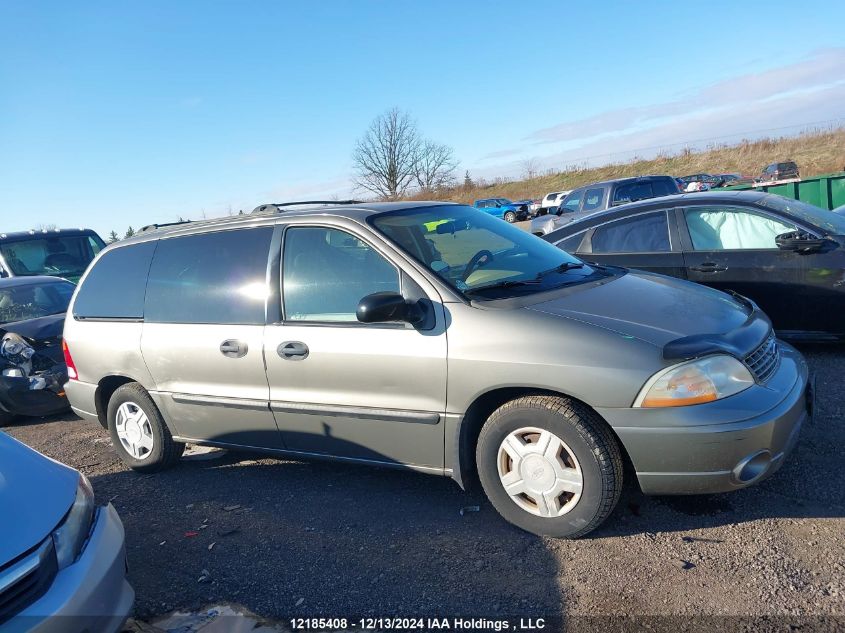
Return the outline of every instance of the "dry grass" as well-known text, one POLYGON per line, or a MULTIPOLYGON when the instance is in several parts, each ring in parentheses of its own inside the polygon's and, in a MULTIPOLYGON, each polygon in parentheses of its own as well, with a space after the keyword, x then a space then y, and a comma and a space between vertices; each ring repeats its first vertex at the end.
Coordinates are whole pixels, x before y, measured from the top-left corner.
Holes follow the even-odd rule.
POLYGON ((796 161, 803 177, 845 170, 845 127, 832 130, 812 131, 791 137, 769 138, 752 141, 745 140, 733 145, 717 145, 702 151, 685 150, 671 155, 667 154, 648 160, 638 160, 592 168, 574 166, 526 180, 497 179, 493 182, 477 182, 468 187, 461 185, 433 193, 429 192, 412 195, 408 199, 439 199, 470 203, 475 199, 499 196, 514 199, 538 199, 551 191, 571 189, 586 184, 615 178, 653 174, 668 174, 676 176, 697 173, 739 173, 750 176, 757 176, 763 167, 772 162, 789 158, 796 161))

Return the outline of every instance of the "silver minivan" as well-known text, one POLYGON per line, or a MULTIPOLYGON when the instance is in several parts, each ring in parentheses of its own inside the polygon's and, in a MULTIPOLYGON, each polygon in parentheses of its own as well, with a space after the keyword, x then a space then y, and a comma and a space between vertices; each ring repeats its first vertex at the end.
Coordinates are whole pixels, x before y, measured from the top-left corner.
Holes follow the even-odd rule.
POLYGON ((441 202, 263 205, 250 215, 150 228, 103 251, 80 282, 66 322, 64 344, 69 376, 66 391, 75 412, 107 427, 120 458, 133 469, 148 473, 174 464, 188 443, 406 468, 451 477, 464 487, 479 480, 492 504, 508 520, 529 532, 560 537, 578 537, 596 528, 615 508, 625 475, 633 478, 645 494, 686 494, 731 491, 758 482, 781 466, 811 411, 807 366, 798 352, 775 338, 768 318, 749 300, 664 276, 584 263, 527 232, 466 206, 441 202))

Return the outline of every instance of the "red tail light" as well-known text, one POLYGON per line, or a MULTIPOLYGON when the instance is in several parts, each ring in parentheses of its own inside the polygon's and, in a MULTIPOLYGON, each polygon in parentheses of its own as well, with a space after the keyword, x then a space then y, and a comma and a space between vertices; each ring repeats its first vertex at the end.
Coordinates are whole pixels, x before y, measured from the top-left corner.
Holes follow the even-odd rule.
POLYGON ((62 349, 65 362, 67 366, 67 372, 69 379, 74 380, 78 379, 78 374, 74 363, 68 347, 64 339, 62 341, 62 349))

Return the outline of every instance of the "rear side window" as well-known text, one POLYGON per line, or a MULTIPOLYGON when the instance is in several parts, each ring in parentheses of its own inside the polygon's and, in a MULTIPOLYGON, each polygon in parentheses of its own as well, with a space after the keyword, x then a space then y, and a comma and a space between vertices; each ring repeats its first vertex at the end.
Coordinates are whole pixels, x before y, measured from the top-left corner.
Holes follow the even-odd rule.
POLYGON ((651 182, 648 181, 644 182, 637 182, 619 186, 614 195, 614 204, 620 204, 654 197, 651 182))
POLYGON ((659 211, 640 215, 613 222, 596 228, 592 237, 592 253, 628 253, 667 252, 671 250, 667 217, 665 211, 659 211))
POLYGON ((273 227, 259 227, 186 236, 161 240, 152 262, 146 296, 145 321, 164 323, 230 324, 263 324, 265 320, 265 302, 267 295, 266 272, 273 227))
POLYGON ((98 318, 141 319, 144 315, 144 297, 148 271, 157 242, 151 241, 116 248, 103 254, 90 271, 79 289, 73 307, 74 316, 80 318, 98 318))
POLYGON ((661 179, 652 181, 652 190, 655 197, 670 195, 678 193, 678 188, 676 183, 670 179, 661 179))
POLYGON ((602 208, 604 193, 604 188, 597 188, 595 189, 588 189, 584 195, 584 200, 582 208, 582 211, 587 211, 602 208))

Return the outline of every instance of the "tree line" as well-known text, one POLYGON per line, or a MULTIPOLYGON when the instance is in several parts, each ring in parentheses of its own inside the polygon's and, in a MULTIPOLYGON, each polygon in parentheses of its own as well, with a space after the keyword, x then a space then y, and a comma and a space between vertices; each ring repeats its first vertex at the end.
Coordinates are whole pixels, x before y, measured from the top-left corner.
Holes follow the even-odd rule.
POLYGON ((373 120, 366 132, 356 143, 352 157, 355 174, 354 182, 356 186, 383 199, 394 200, 414 190, 422 192, 431 192, 455 185, 455 171, 458 164, 452 147, 423 137, 414 121, 409 114, 394 107, 373 120))

